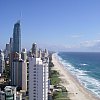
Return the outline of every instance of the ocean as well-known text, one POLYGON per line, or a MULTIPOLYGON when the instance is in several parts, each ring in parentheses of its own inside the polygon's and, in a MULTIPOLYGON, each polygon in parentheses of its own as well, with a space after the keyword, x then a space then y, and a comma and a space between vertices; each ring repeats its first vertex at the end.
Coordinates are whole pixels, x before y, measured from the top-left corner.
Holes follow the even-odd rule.
POLYGON ((90 91, 95 95, 100 98, 100 53, 88 52, 58 52, 60 53, 56 53, 56 55, 59 59, 59 60, 66 68, 67 69, 73 74, 84 87, 90 91))

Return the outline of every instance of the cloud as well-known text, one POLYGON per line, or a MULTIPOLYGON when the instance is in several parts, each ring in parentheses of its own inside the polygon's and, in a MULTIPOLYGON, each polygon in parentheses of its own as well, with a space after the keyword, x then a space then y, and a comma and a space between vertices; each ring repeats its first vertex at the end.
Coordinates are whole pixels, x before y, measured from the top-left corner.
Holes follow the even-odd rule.
POLYGON ((85 47, 89 47, 87 48, 91 47, 95 47, 98 46, 96 47, 100 46, 100 40, 93 40, 91 41, 85 41, 80 43, 80 46, 85 47))
POLYGON ((71 34, 70 37, 73 38, 79 38, 83 36, 83 33, 73 33, 75 34, 71 34))
POLYGON ((83 41, 85 42, 81 42, 80 45, 82 47, 90 47, 94 46, 95 43, 92 41, 83 41))
POLYGON ((100 40, 92 40, 90 41, 84 41, 76 45, 65 46, 66 50, 69 51, 74 51, 87 52, 91 52, 89 51, 94 52, 100 52, 100 40))
POLYGON ((80 35, 73 35, 70 37, 74 38, 78 38, 82 36, 80 35))

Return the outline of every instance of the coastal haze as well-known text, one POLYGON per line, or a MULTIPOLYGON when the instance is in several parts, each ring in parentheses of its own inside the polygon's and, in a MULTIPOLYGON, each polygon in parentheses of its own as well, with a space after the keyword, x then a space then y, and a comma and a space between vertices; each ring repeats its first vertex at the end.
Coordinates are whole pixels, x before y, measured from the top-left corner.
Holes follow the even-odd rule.
POLYGON ((43 0, 44 1, 38 0, 39 1, 31 0, 27 1, 23 0, 15 0, 17 1, 11 0, 9 1, 5 0, 1 0, 0 3, 0 35, 0 94, 0 100, 4 100, 6 98, 13 98, 10 100, 23 100, 21 99, 30 100, 56 100, 60 99, 73 100, 100 100, 100 0, 47 0, 49 1, 43 0), (10 94, 7 93, 10 91, 10 94))
POLYGON ((23 0, 18 0, 16 1, 12 0, 8 1, 4 0, 0 0, 0 14, 1 12, 0 21, 0 38, 1 36, 0 41, 1 42, 0 46, 3 50, 4 48, 4 44, 7 43, 9 37, 11 36, 12 32, 13 23, 17 21, 15 20, 20 20, 21 22, 22 47, 24 47, 28 49, 31 48, 31 43, 36 42, 39 46, 43 48, 45 47, 51 50, 60 51, 86 51, 84 52, 91 51, 100 51, 100 25, 100 12, 99 14, 100 8, 100 2, 99 0, 93 1, 95 0, 62 0, 64 1, 58 0, 53 0, 45 1, 47 0, 41 1, 42 0, 37 1, 31 0, 27 1, 23 0), (30 39, 29 40, 29 41, 26 40, 30 39))

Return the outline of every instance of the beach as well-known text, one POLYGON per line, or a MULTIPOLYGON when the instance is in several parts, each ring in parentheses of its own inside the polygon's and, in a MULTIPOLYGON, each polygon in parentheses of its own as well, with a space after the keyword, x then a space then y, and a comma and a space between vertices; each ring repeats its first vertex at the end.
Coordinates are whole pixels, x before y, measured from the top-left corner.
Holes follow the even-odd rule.
POLYGON ((67 90, 69 94, 68 94, 70 99, 73 100, 100 100, 100 99, 96 97, 81 85, 75 77, 61 64, 54 54, 52 56, 52 61, 54 65, 53 69, 59 72, 60 76, 61 82, 60 84, 64 86, 64 88, 65 86, 67 90))

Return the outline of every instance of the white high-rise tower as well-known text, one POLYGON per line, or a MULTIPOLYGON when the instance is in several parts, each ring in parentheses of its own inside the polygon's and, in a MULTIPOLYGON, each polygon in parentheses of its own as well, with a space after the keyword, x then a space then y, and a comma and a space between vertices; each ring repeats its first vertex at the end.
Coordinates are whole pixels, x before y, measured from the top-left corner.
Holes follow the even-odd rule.
POLYGON ((43 61, 42 62, 41 58, 31 57, 29 57, 29 100, 48 100, 48 61, 47 60, 43 61))

